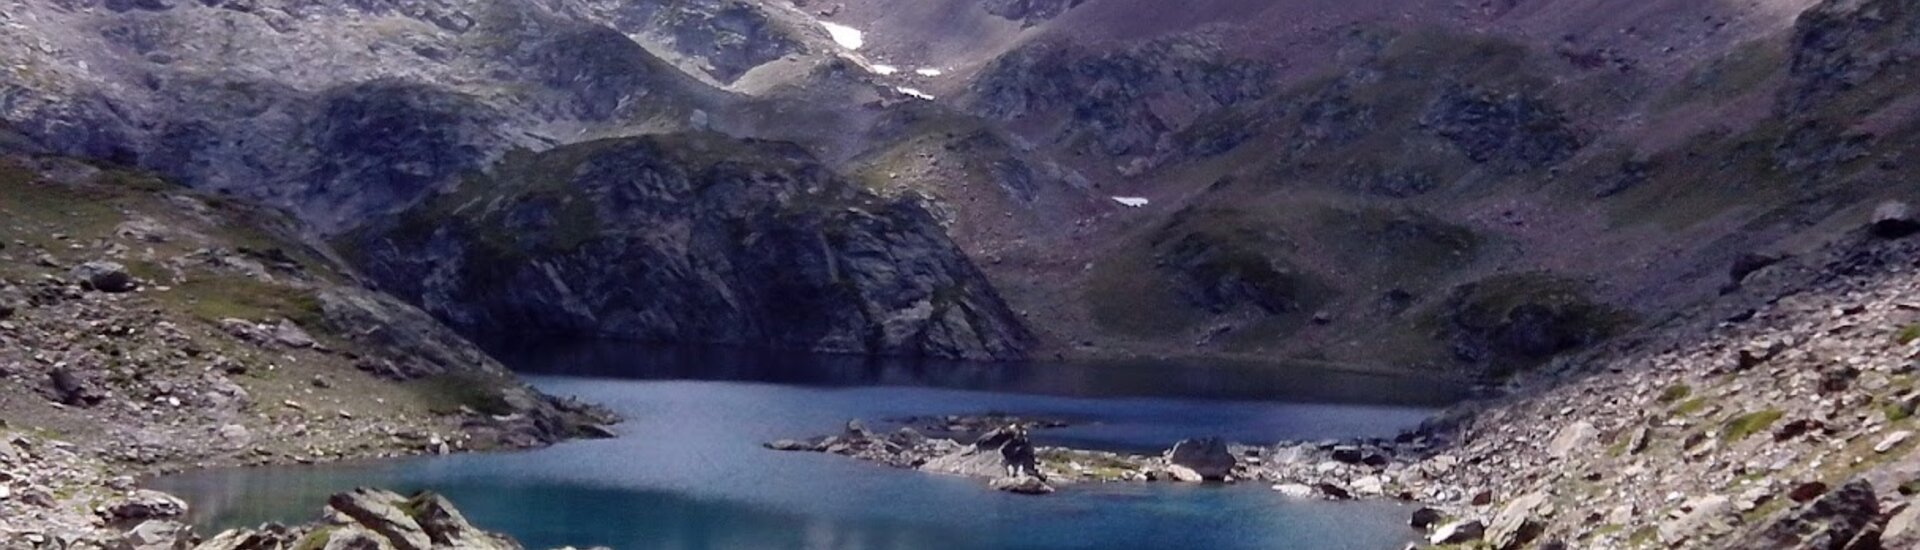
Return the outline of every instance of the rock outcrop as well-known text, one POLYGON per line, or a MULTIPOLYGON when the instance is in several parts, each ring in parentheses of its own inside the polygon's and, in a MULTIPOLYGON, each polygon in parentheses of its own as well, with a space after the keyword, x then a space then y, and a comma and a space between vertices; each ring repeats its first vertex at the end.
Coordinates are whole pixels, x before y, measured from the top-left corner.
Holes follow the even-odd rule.
POLYGON ((1181 112, 1207 112, 1247 102, 1273 92, 1273 68, 1253 60, 1236 58, 1221 46, 1198 38, 1169 38, 1114 51, 1084 48, 1067 41, 1032 42, 996 59, 972 84, 969 91, 970 110, 990 118, 1048 128, 1047 138, 1061 142, 1085 142, 1083 152, 1100 154, 1127 163, 1155 156, 1164 137, 1193 123, 1190 118, 1172 116, 1155 106, 1170 103, 1181 104, 1181 112))
POLYGON ((236 529, 222 532, 191 548, 195 550, 264 550, 274 548, 389 548, 396 550, 521 550, 522 546, 508 537, 483 531, 473 526, 445 498, 430 492, 421 492, 409 497, 381 489, 359 488, 328 497, 321 520, 313 524, 293 527, 267 526, 256 529, 236 529))
POLYGON ((608 337, 648 341, 745 345, 816 351, 997 360, 1021 358, 1029 338, 1023 325, 928 212, 913 201, 880 199, 835 176, 801 150, 786 144, 734 140, 706 133, 597 141, 508 160, 493 177, 473 180, 390 223, 349 237, 345 244, 374 281, 470 334, 507 330, 516 335, 608 337))

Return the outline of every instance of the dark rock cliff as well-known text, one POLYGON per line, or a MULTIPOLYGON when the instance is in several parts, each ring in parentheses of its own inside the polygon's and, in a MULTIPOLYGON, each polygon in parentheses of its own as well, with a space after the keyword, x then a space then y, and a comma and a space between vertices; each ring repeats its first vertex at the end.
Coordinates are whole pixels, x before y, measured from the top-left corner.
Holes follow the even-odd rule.
POLYGON ((1019 320, 929 214, 914 202, 886 202, 841 180, 796 147, 768 142, 741 142, 713 135, 677 135, 589 142, 538 154, 511 155, 490 178, 473 180, 401 217, 347 237, 361 266, 383 286, 466 331, 763 346, 786 349, 1003 360, 1021 357, 1029 336, 1019 320))

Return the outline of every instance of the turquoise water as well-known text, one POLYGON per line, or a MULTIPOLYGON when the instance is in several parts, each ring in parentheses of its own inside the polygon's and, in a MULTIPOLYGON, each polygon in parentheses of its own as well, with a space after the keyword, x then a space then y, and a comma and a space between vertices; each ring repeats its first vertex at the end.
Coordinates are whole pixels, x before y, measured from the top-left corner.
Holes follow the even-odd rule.
POLYGON ((530 547, 604 545, 622 549, 1042 549, 1212 548, 1227 549, 1397 549, 1414 536, 1403 524, 1409 510, 1390 503, 1295 502, 1259 486, 1087 485, 1039 498, 997 493, 972 480, 889 469, 830 455, 771 452, 758 447, 763 441, 836 432, 847 419, 994 411, 1069 417, 1084 424, 1041 434, 1043 441, 1115 449, 1159 449, 1187 436, 1220 435, 1243 441, 1385 435, 1418 423, 1436 404, 1460 397, 1460 387, 1435 382, 1316 372, 1278 376, 1269 371, 1140 365, 1070 366, 906 365, 868 361, 594 346, 508 354, 515 367, 542 373, 531 378, 542 389, 607 404, 629 417, 618 439, 570 443, 532 452, 426 458, 369 464, 205 471, 156 480, 151 485, 182 495, 195 507, 195 522, 214 528, 311 519, 326 494, 361 484, 447 493, 477 525, 511 534, 530 547))

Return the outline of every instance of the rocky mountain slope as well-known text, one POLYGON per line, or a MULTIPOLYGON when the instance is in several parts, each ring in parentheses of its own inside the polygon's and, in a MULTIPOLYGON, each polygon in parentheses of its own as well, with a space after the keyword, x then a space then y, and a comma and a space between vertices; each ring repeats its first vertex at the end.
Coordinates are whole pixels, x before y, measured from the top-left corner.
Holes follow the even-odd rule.
POLYGON ((672 134, 581 143, 536 154, 514 154, 489 177, 469 182, 393 222, 373 226, 346 239, 352 257, 380 284, 469 332, 498 332, 497 337, 604 337, 888 355, 921 355, 990 360, 1020 358, 1029 338, 1021 323, 918 202, 880 199, 836 175, 803 150, 789 144, 736 140, 715 134, 672 134))
MULTIPOLYGON (((178 523, 155 524, 94 510, 101 503, 162 497, 134 490, 135 477, 191 467, 318 462, 370 457, 540 446, 570 438, 604 435, 609 416, 581 403, 540 394, 513 378, 506 369, 424 312, 354 283, 356 275, 322 246, 305 239, 282 212, 188 191, 144 173, 53 157, 10 155, 0 159, 0 433, 0 541, 115 546, 119 541, 185 531, 178 523)), ((173 522, 179 511, 150 518, 173 522)))
MULTIPOLYGON (((1443 529, 1445 521, 1431 521, 1438 541, 1443 533, 1485 530, 1486 539, 1464 546, 1500 548, 1908 548, 1919 542, 1912 486, 1920 467, 1913 452, 1913 365, 1920 312, 1912 302, 1920 250, 1912 239, 1892 241, 1861 231, 1845 243, 1750 273, 1737 291, 1593 352, 1555 363, 1550 373, 1536 374, 1515 397, 1460 410, 1402 439, 1433 444, 1420 460, 1353 472, 1390 479, 1386 491, 1444 504, 1454 522, 1472 529, 1443 529)), ((1894 234, 1912 233, 1912 218, 1903 218, 1894 234)))
MULTIPOLYGON (((1904 73, 1900 7, 1805 0, 1737 2, 1568 0, 1482 3, 1206 0, 1169 14, 1160 3, 1131 0, 1031 1, 707 0, 671 3, 571 0, 545 3, 272 1, 216 3, 14 2, 6 16, 4 117, 31 142, 50 151, 119 160, 293 210, 322 233, 339 236, 396 217, 434 217, 438 196, 458 197, 541 154, 573 155, 604 139, 706 132, 793 143, 819 160, 775 169, 834 171, 888 200, 919 202, 932 217, 909 216, 877 231, 902 243, 943 231, 986 278, 966 286, 1004 301, 1021 327, 969 330, 1034 336, 965 349, 874 332, 871 321, 916 314, 913 299, 852 299, 822 335, 782 335, 772 309, 748 303, 726 307, 754 326, 695 340, 853 351, 976 357, 1210 356, 1502 375, 1596 343, 1721 290, 1722 268, 1747 254, 1774 254, 1817 247, 1828 227, 1896 194, 1913 112, 1894 87, 1904 73)), ((684 341, 699 321, 649 319, 648 306, 694 295, 569 305, 548 291, 518 298, 542 309, 538 325, 572 332, 684 341)), ((470 331, 492 306, 444 301, 428 309, 470 331)), ((593 279, 648 268, 631 256, 569 277, 593 279)), ((657 228, 676 219, 631 214, 622 221, 657 228)), ((801 262, 810 252, 786 247, 775 256, 801 262)), ((871 298, 892 290, 862 285, 851 293, 871 298)))

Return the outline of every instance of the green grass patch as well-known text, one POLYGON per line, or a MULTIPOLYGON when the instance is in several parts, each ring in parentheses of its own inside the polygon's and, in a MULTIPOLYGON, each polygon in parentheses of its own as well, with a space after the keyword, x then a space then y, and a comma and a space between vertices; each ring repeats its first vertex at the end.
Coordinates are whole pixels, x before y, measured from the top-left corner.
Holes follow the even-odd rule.
POLYGON ((1686 384, 1676 384, 1665 388, 1658 398, 1658 402, 1663 403, 1673 403, 1689 397, 1692 393, 1692 388, 1686 384))
POLYGON ((1705 397, 1695 397, 1682 402, 1673 408, 1673 414, 1680 416, 1688 416, 1696 414, 1702 411, 1710 404, 1710 400, 1705 397))
POLYGON ((495 415, 512 414, 514 410, 501 391, 507 381, 487 375, 467 373, 449 373, 408 382, 405 386, 421 396, 430 410, 440 414, 453 414, 465 407, 484 414, 495 415))
POLYGON ((1764 431, 1777 421, 1784 416, 1784 412, 1777 409, 1769 409, 1746 414, 1731 419, 1725 424, 1720 432, 1721 439, 1726 442, 1737 442, 1757 433, 1764 431))
POLYGON ((1920 323, 1916 323, 1907 325, 1898 330, 1894 338, 1897 343, 1903 346, 1908 345, 1920 339, 1920 323))
POLYGON ((324 327, 324 315, 318 298, 312 291, 240 277, 192 278, 174 287, 171 292, 155 294, 165 300, 174 301, 194 317, 210 322, 231 318, 260 321, 284 318, 292 321, 311 332, 324 327))
POLYGON ((1886 403, 1882 406, 1882 410, 1885 415, 1888 422, 1896 422, 1910 418, 1913 414, 1914 410, 1909 404, 1901 402, 1886 403))

